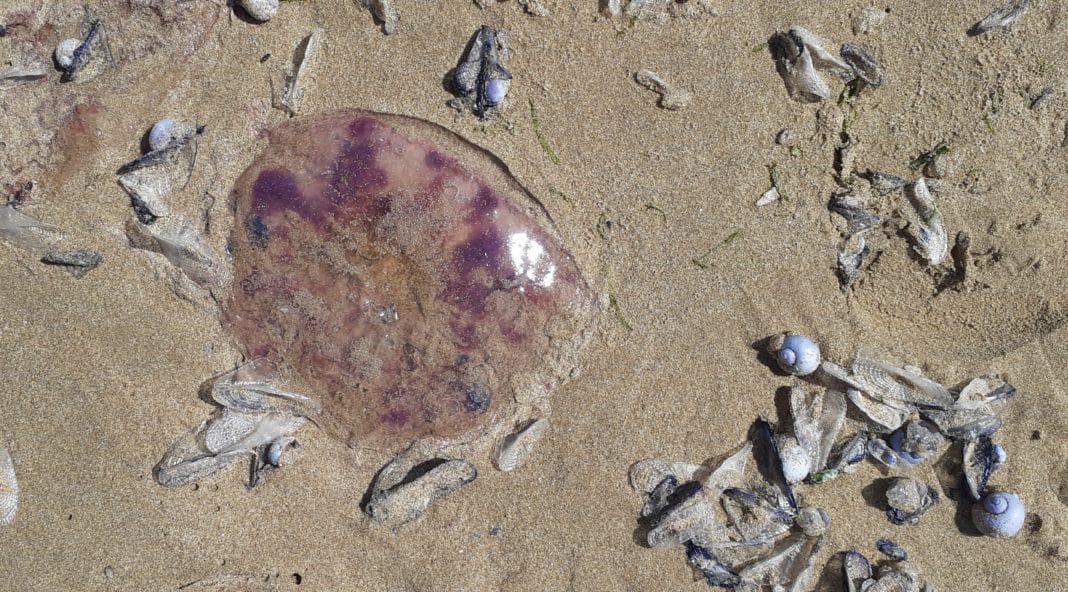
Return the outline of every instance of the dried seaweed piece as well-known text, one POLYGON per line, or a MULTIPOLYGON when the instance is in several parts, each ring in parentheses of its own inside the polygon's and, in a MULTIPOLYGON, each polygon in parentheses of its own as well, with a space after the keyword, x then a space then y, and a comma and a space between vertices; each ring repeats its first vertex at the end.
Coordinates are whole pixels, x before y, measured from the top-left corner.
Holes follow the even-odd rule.
POLYGON ((685 91, 677 89, 672 85, 664 81, 656 73, 643 69, 636 72, 634 76, 636 82, 645 88, 656 93, 660 96, 658 104, 661 108, 672 111, 682 110, 688 106, 692 98, 691 94, 685 91))
POLYGON ((1012 0, 1006 4, 997 8, 987 16, 975 24, 968 32, 968 36, 975 36, 989 32, 1003 30, 1008 28, 1014 24, 1027 13, 1029 6, 1029 0, 1012 0))
POLYGON ((304 38, 297 46, 294 52, 293 61, 287 66, 283 75, 283 82, 277 104, 291 116, 297 115, 304 95, 303 80, 306 70, 314 59, 324 34, 322 29, 315 29, 304 38))
POLYGON ((44 264, 63 266, 69 273, 78 278, 84 277, 88 272, 94 269, 102 263, 103 257, 100 253, 87 249, 78 249, 68 250, 50 249, 42 256, 41 260, 44 264))

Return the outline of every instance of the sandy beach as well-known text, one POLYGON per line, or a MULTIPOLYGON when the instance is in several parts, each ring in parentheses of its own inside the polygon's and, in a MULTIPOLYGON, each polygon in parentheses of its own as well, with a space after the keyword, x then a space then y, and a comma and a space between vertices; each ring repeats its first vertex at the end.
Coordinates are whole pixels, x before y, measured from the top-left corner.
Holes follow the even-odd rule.
MULTIPOLYGON (((991 482, 1019 493, 1027 506, 1027 523, 1013 539, 995 540, 960 528, 957 504, 945 498, 914 526, 894 526, 863 494, 872 481, 892 475, 869 461, 850 477, 802 489, 806 502, 826 508, 832 520, 817 561, 814 590, 840 591, 839 574, 821 567, 836 553, 856 548, 874 557, 873 540, 889 536, 909 550, 910 562, 940 590, 1055 591, 1068 579, 1068 256, 1068 68, 1068 4, 1037 0, 1012 30, 970 37, 967 32, 996 2, 895 0, 875 5, 888 15, 871 33, 853 34, 853 22, 866 2, 705 2, 702 16, 635 20, 604 17, 594 0, 545 0, 548 16, 531 16, 516 1, 394 0, 401 13, 396 32, 386 36, 367 8, 351 1, 285 1, 269 23, 253 23, 218 1, 103 0, 91 8, 107 25, 113 65, 92 81, 61 83, 50 53, 61 40, 78 34, 85 7, 69 1, 1 0, 0 68, 44 63, 47 77, 0 87, 0 186, 32 179, 35 187, 18 211, 62 229, 64 245, 102 253, 103 264, 79 278, 6 241, 0 243, 0 362, 0 443, 13 457, 20 492, 17 518, 0 529, 0 590, 207 590, 603 591, 705 590, 678 550, 648 549, 635 535, 642 498, 627 484, 628 467, 642 459, 716 460, 740 445, 757 415, 775 415, 775 390, 804 382, 772 371, 759 360, 753 344, 777 332, 797 331, 818 341, 826 358, 846 364, 859 349, 921 368, 926 376, 953 387, 981 374, 998 374, 1017 388, 996 438, 1009 456, 991 482), (130 246, 125 227, 133 214, 114 171, 142 152, 142 138, 155 121, 169 115, 205 124, 190 183, 168 197, 171 207, 206 225, 205 238, 221 254, 234 221, 227 202, 235 181, 266 144, 265 131, 289 119, 271 98, 298 41, 320 27, 324 43, 308 72, 300 117, 351 107, 412 116, 443 126, 494 153, 545 208, 602 304, 575 377, 552 393, 551 427, 528 462, 512 474, 495 471, 488 455, 473 459, 480 477, 393 534, 360 512, 359 501, 387 455, 348 447, 309 425, 299 430, 299 460, 248 491, 243 468, 229 469, 191 486, 166 489, 153 480, 153 468, 178 435, 206 417, 212 408, 196 394, 203 381, 241 361, 209 298, 176 279, 164 258, 130 246), (843 292, 834 273, 842 226, 826 205, 837 186, 832 165, 844 110, 835 104, 843 83, 828 79, 834 97, 811 105, 790 100, 766 46, 770 34, 801 24, 835 46, 850 40, 868 47, 888 71, 885 84, 860 96, 849 116, 856 166, 911 176, 910 161, 944 141, 950 148, 936 197, 951 243, 961 230, 970 236, 968 275, 960 286, 938 289, 952 260, 932 270, 897 230, 880 231, 856 283, 843 292), (490 123, 451 108, 443 79, 482 24, 508 30, 512 89, 490 123), (682 111, 658 108, 656 95, 633 81, 639 69, 649 69, 693 96, 682 111), (758 208, 773 162, 783 200, 758 208), (792 130, 787 145, 774 141, 783 127, 792 130)), ((912 473, 934 483, 936 467, 926 463, 912 473)))

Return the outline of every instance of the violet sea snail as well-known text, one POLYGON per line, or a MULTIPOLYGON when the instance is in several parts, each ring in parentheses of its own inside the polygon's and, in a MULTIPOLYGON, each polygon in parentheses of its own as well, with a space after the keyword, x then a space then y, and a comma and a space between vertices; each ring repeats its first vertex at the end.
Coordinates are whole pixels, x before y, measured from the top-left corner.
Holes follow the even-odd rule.
POLYGON ((998 491, 991 491, 982 497, 972 508, 972 520, 977 529, 986 535, 996 538, 1004 538, 1013 536, 1018 532, 1024 523, 1025 515, 1024 505, 1018 496, 1013 493, 998 491))
POLYGON ((780 368, 786 372, 800 376, 809 375, 817 369, 821 362, 819 347, 810 339, 802 335, 790 333, 773 336, 769 341, 768 352, 775 356, 780 368))

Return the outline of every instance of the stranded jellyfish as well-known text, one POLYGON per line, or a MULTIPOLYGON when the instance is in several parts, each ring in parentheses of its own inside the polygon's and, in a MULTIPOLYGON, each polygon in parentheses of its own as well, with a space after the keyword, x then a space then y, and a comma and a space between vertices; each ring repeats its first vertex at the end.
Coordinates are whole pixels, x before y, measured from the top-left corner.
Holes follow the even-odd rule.
MULTIPOLYGON (((258 360, 287 378, 287 385, 309 397, 272 391, 260 377, 223 376, 224 396, 258 383, 260 396, 288 405, 283 411, 311 417, 323 429, 351 445, 397 453, 413 442, 424 442, 424 457, 510 434, 510 443, 548 413, 548 392, 571 373, 593 307, 587 285, 540 204, 514 180, 500 160, 441 127, 411 118, 355 110, 290 121, 271 132, 269 146, 234 183, 236 218, 230 241, 233 255, 232 284, 221 298, 223 322, 251 360, 258 360)), ((231 441, 228 448, 251 448, 231 441)))
POLYGON ((360 112, 345 112, 286 124, 271 133, 270 146, 238 179, 235 189, 237 218, 231 238, 234 257, 234 286, 224 306, 224 322, 253 358, 267 357, 287 366, 323 405, 325 428, 339 438, 394 447, 421 437, 460 438, 512 415, 519 394, 514 390, 548 388, 570 351, 591 305, 582 276, 551 230, 544 212, 493 157, 435 125, 413 119, 360 112))

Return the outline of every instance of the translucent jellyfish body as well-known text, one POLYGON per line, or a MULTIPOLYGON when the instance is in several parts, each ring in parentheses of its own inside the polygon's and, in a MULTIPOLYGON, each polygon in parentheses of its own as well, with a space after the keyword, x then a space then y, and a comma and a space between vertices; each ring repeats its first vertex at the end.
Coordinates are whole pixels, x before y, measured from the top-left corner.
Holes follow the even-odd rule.
POLYGON ((291 121, 270 132, 270 145, 235 183, 236 222, 231 238, 234 266, 233 289, 223 303, 223 320, 251 357, 267 357, 290 371, 302 391, 321 400, 324 412, 317 423, 344 441, 395 451, 414 440, 428 438, 464 443, 499 427, 509 430, 526 415, 545 415, 548 391, 571 373, 593 308, 587 285, 540 204, 517 183, 498 159, 439 126, 415 119, 361 111, 348 111, 291 121))

